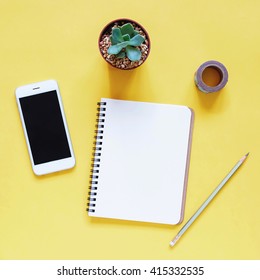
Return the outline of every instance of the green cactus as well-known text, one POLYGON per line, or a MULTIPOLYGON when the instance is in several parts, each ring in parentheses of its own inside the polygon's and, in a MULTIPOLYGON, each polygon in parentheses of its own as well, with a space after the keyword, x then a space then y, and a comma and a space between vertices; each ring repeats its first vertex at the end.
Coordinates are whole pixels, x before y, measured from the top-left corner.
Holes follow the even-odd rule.
POLYGON ((145 40, 145 38, 139 34, 130 23, 127 23, 120 27, 116 27, 112 29, 112 34, 110 38, 112 44, 108 49, 108 54, 111 54, 116 55, 117 58, 123 58, 126 56, 132 61, 139 61, 141 58, 141 51, 137 47, 141 45, 145 40))

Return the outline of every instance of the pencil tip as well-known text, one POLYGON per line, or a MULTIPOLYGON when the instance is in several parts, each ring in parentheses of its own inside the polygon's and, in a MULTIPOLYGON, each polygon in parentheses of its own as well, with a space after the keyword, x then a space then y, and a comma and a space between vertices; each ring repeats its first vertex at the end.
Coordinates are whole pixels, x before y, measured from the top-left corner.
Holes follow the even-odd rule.
POLYGON ((248 155, 249 155, 249 151, 247 154, 243 156, 240 160, 242 162, 244 162, 248 155))
POLYGON ((175 245, 179 238, 178 234, 174 239, 170 241, 169 245, 171 246, 169 247, 173 247, 175 245))

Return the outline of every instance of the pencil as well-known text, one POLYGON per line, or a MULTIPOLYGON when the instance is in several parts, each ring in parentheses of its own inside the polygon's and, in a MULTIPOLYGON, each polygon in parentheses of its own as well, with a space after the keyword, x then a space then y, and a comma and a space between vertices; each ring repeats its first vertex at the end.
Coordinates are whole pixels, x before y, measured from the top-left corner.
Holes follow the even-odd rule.
POLYGON ((187 230, 197 218, 203 211, 214 198, 217 194, 222 188, 226 183, 238 169, 242 164, 245 160, 249 154, 248 152, 247 154, 240 159, 226 176, 216 188, 205 201, 194 214, 181 229, 173 239, 171 240, 169 245, 172 247, 173 247, 180 238, 187 230))

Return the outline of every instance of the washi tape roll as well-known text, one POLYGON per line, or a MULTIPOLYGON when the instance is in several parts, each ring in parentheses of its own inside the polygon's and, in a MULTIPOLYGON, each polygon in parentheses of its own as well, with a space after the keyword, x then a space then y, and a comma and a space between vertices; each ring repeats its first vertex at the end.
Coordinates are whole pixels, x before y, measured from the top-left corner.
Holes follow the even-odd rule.
POLYGON ((205 93, 211 93, 216 92, 222 89, 226 84, 228 80, 228 73, 226 67, 221 63, 217 61, 212 60, 204 63, 199 67, 195 74, 195 83, 200 91, 204 92, 205 93), (213 82, 211 78, 210 80, 213 73, 215 82, 214 80, 213 82))

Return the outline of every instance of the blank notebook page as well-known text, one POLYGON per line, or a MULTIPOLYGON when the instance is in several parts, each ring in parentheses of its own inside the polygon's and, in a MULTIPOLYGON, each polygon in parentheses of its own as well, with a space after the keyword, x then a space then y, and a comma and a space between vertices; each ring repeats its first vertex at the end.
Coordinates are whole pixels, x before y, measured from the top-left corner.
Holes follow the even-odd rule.
POLYGON ((192 121, 192 111, 186 106, 170 105, 141 102, 117 100, 102 98, 100 112, 105 114, 101 117, 98 124, 102 126, 97 136, 103 136, 96 148, 101 147, 100 151, 96 152, 95 161, 98 165, 93 174, 98 176, 97 180, 93 179, 90 197, 89 215, 99 217, 168 224, 176 224, 182 221, 186 188, 187 174, 192 121))

